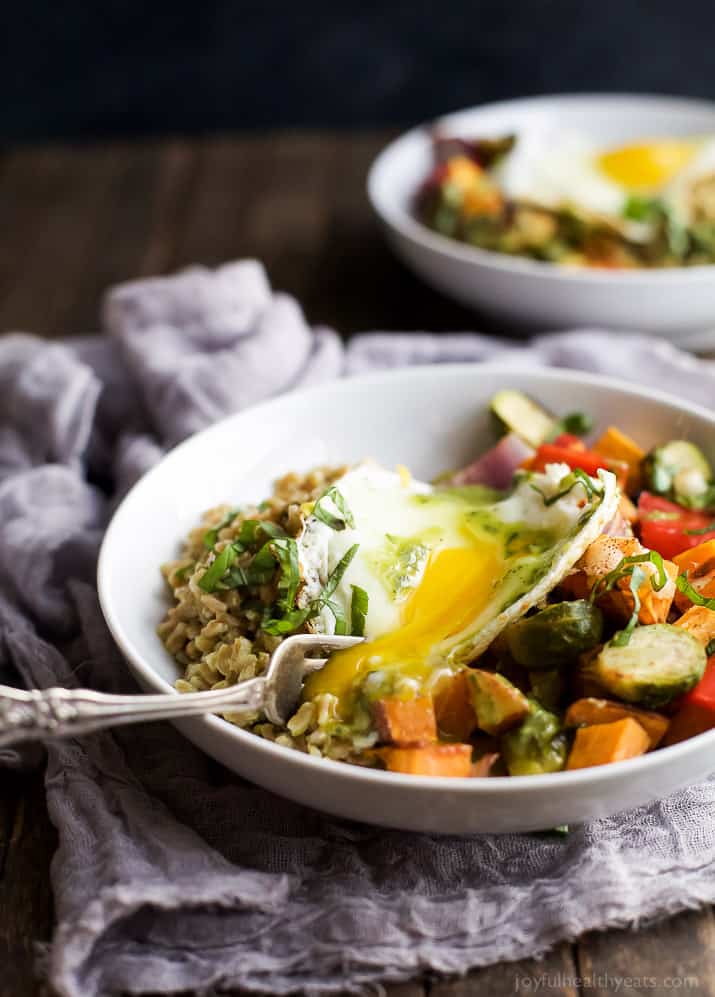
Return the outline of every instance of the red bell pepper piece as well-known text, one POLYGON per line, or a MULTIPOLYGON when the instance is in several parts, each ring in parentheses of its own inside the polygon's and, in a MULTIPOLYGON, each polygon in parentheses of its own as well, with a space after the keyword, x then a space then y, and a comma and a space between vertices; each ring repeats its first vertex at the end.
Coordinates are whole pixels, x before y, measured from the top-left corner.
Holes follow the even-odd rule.
POLYGON ((583 452, 587 450, 586 446, 580 438, 576 435, 564 432, 560 434, 552 441, 553 445, 583 452))
POLYGON ((695 510, 690 510, 661 497, 644 491, 640 495, 638 503, 641 542, 645 547, 655 550, 667 559, 671 559, 683 551, 696 546, 710 539, 715 539, 715 524, 713 515, 695 510), (705 529, 712 524, 713 530, 705 529))
POLYGON ((624 487, 628 471, 628 467, 625 463, 608 458, 594 452, 570 446, 560 446, 556 443, 539 445, 535 456, 528 466, 537 471, 543 471, 548 464, 557 463, 564 463, 573 469, 580 469, 595 478, 599 469, 605 469, 613 471, 616 475, 620 485, 624 487))
POLYGON ((715 728, 715 656, 711 656, 704 674, 697 686, 679 700, 677 710, 671 722, 663 745, 673 744, 711 729, 715 728))

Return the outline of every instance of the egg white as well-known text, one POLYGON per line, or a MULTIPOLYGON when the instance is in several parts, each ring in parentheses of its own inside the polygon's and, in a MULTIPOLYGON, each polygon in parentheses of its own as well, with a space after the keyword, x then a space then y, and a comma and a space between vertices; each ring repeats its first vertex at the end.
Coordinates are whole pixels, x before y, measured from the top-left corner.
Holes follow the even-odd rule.
MULTIPOLYGON (((479 538, 465 529, 464 502, 427 484, 367 462, 348 471, 336 484, 354 518, 354 526, 337 531, 308 513, 297 545, 303 584, 297 603, 305 607, 320 594, 331 572, 352 545, 360 545, 332 598, 348 622, 354 584, 366 590, 369 602, 364 635, 370 640, 399 629, 404 603, 420 585, 428 557, 419 565, 397 597, 385 584, 375 563, 384 564, 387 535, 418 538, 430 556, 447 549, 478 546, 479 538)), ((543 599, 572 566, 615 513, 619 495, 613 474, 601 471, 602 502, 585 510, 585 492, 578 486, 549 506, 534 486, 553 496, 570 468, 555 463, 542 474, 526 474, 509 496, 489 507, 502 524, 519 524, 519 529, 546 529, 554 534, 554 556, 547 572, 525 591, 519 590, 518 559, 509 562, 510 574, 492 579, 493 594, 458 643, 434 648, 435 660, 442 656, 470 660, 488 646, 501 629, 543 599)), ((327 608, 311 624, 317 632, 334 633, 335 617, 327 608)))

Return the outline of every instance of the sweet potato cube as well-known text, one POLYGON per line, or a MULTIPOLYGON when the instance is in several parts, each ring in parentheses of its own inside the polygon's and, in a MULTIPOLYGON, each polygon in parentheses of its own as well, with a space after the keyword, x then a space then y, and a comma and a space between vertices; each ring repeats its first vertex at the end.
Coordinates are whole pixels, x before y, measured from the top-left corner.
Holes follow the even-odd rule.
POLYGON ((389 771, 415 775, 454 777, 468 777, 471 773, 472 746, 468 744, 431 744, 411 747, 394 747, 379 749, 378 753, 389 771))
POLYGON ((641 725, 631 717, 611 723, 578 728, 566 766, 567 770, 571 770, 601 765, 636 757, 646 752, 650 744, 649 736, 641 725))
POLYGON ((715 637, 715 611, 711 610, 706 607, 692 605, 677 621, 675 625, 688 631, 694 636, 706 647, 715 637))
POLYGON ((628 465, 627 486, 629 491, 634 492, 638 490, 640 482, 640 466, 645 454, 644 450, 630 437, 615 426, 609 426, 593 447, 594 451, 604 456, 615 460, 624 462, 628 465))
POLYGON ((431 697, 418 697, 411 700, 404 700, 394 697, 376 701, 372 709, 380 741, 400 746, 404 746, 437 741, 437 732, 435 714, 431 697))
POLYGON ((472 701, 471 691, 467 673, 464 669, 442 681, 433 694, 434 709, 438 728, 442 733, 459 741, 466 741, 477 725, 477 719, 472 701))
POLYGON ((596 697, 587 697, 575 701, 568 707, 563 723, 567 727, 578 727, 612 723, 630 717, 638 722, 648 734, 651 749, 656 747, 664 737, 669 725, 669 719, 659 713, 596 697))
POLYGON ((526 717, 530 710, 528 698, 502 675, 477 669, 469 669, 468 676, 471 686, 472 698, 479 728, 489 734, 496 735, 508 730, 526 717))

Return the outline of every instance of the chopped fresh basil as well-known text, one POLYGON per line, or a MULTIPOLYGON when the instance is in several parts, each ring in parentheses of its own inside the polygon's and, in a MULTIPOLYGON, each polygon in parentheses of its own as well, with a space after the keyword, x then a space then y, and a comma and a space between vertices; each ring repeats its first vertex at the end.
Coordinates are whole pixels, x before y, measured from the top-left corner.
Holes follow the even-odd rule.
POLYGON ((715 521, 703 527, 698 529, 686 529, 683 531, 686 535, 697 536, 704 535, 708 533, 715 532, 715 521))
POLYGON ((354 544, 346 552, 331 573, 320 595, 305 608, 292 610, 279 618, 272 618, 265 621, 262 627, 267 634, 284 636, 295 632, 307 622, 319 615, 323 608, 328 607, 336 618, 336 633, 346 634, 347 623, 343 620, 340 608, 330 600, 358 549, 359 544, 354 544))
POLYGON ((244 521, 241 525, 237 541, 246 546, 250 546, 265 542, 266 539, 273 539, 285 537, 286 533, 281 527, 269 520, 248 519, 244 521))
POLYGON ((335 485, 331 485, 320 497, 315 503, 312 513, 314 517, 336 531, 342 531, 347 527, 354 528, 355 524, 353 515, 340 491, 335 485), (331 501, 340 514, 337 516, 324 506, 327 501, 331 501))
POLYGON ((369 599, 367 591, 361 587, 356 585, 352 585, 351 614, 351 624, 350 631, 353 636, 364 636, 366 619, 368 609, 369 599))
POLYGON ((623 217, 629 220, 646 223, 658 221, 662 214, 662 207, 661 202, 657 199, 645 197, 637 195, 630 195, 626 201, 623 210, 623 217))
POLYGON ((279 599, 277 604, 284 612, 292 611, 301 580, 298 556, 297 542, 291 538, 280 538, 272 541, 270 545, 272 552, 278 560, 280 571, 280 576, 278 584, 279 599))
POLYGON ((174 573, 174 577, 178 580, 183 581, 192 573, 195 567, 195 563, 192 562, 178 570, 174 573))
POLYGON ((613 588, 619 580, 633 574, 637 565, 649 562, 655 565, 657 572, 657 578, 650 576, 650 582, 654 591, 659 591, 664 587, 668 580, 662 556, 657 551, 649 551, 643 554, 623 557, 616 568, 598 580, 593 587, 590 594, 590 599, 592 603, 613 588))
POLYGON ((610 642, 613 646, 622 647, 627 645, 634 630, 637 625, 641 606, 639 594, 639 590, 646 578, 646 574, 642 568, 635 566, 632 571, 629 586, 634 602, 634 610, 625 628, 614 635, 610 642))
POLYGON ((233 544, 227 544, 217 555, 204 574, 198 582, 199 587, 209 593, 213 592, 220 584, 224 576, 238 556, 238 554, 233 544))
POLYGON ((683 572, 676 579, 675 583, 680 592, 687 596, 695 605, 707 608, 711 610, 715 610, 715 598, 707 598, 703 596, 692 586, 688 580, 687 573, 683 572))
POLYGON ((203 543, 206 548, 210 550, 214 547, 220 531, 229 526, 240 512, 240 508, 235 508, 230 510, 216 526, 210 529, 204 534, 203 543))
POLYGON ((571 492, 579 484, 583 486, 589 502, 593 500, 594 495, 599 498, 603 498, 603 489, 597 487, 589 475, 580 468, 575 468, 559 482, 560 491, 549 497, 542 489, 532 483, 530 487, 541 496, 545 506, 551 506, 571 492))

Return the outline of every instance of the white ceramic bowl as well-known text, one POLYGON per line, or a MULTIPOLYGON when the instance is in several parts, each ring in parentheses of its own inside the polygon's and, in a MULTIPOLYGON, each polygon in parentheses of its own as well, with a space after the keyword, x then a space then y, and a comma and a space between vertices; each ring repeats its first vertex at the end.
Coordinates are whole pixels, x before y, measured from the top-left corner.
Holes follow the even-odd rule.
MULTIPOLYGON (((670 397, 577 373, 486 365, 447 365, 409 369, 356 378, 281 397, 227 419, 181 444, 135 486, 118 509, 108 529, 100 555, 98 581, 101 604, 111 630, 138 681, 146 690, 170 692, 178 671, 154 631, 168 604, 158 565, 176 555, 180 541, 204 510, 224 501, 261 500, 278 474, 327 462, 355 461, 370 454, 388 465, 404 463, 423 479, 464 463, 481 451, 493 436, 487 405, 497 386, 511 386, 525 390, 557 412, 585 409, 602 425, 613 422, 632 432, 646 447, 676 435, 690 437, 715 459, 715 415, 670 397)), ((176 726, 194 743, 244 777, 296 801, 340 816, 399 828, 456 833, 541 829, 614 813, 664 795, 715 770, 715 731, 631 761, 591 769, 542 776, 482 779, 445 779, 391 774, 313 757, 275 745, 212 716, 179 721, 176 726)))
POLYGON ((715 327, 715 265, 656 271, 606 271, 566 268, 471 247, 433 232, 415 219, 411 205, 414 194, 432 167, 431 131, 434 127, 457 136, 493 136, 559 127, 586 133, 605 146, 649 137, 715 135, 715 104, 702 101, 649 96, 584 95, 539 97, 490 104, 455 113, 414 129, 392 142, 374 161, 368 177, 368 196, 397 255, 428 283, 453 298, 515 324, 554 329, 589 325, 652 332, 683 343, 708 344, 707 332, 715 327))

